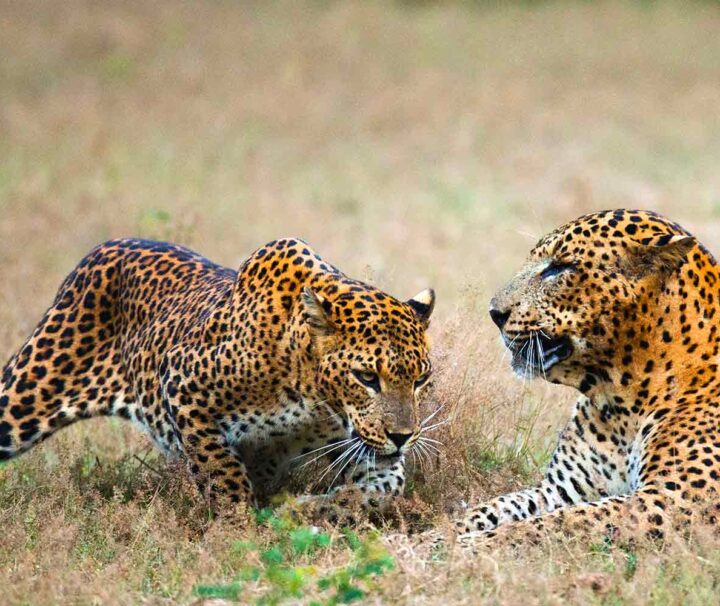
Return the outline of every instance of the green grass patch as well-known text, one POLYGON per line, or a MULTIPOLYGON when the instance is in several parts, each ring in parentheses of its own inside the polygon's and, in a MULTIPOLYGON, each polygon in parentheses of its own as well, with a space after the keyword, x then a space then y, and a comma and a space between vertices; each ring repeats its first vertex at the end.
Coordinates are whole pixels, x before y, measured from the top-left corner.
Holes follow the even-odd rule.
POLYGON ((379 542, 376 533, 361 536, 347 528, 335 538, 317 528, 300 524, 288 515, 278 515, 269 509, 261 509, 256 514, 256 521, 259 527, 270 530, 271 538, 268 544, 250 540, 235 541, 231 547, 231 559, 254 562, 238 566, 228 581, 197 584, 192 591, 197 597, 222 599, 269 606, 303 598, 311 599, 309 603, 318 606, 331 606, 355 602, 378 594, 376 579, 395 567, 394 560, 379 542), (333 568, 318 565, 316 560, 323 558, 330 549, 336 557, 346 551, 346 565, 333 568), (251 597, 246 590, 249 583, 265 587, 258 596, 251 597))

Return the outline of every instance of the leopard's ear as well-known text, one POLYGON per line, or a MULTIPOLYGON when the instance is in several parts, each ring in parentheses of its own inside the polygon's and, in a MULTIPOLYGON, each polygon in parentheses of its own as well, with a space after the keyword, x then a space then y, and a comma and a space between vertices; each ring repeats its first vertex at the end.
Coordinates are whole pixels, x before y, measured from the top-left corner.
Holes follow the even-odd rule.
POLYGON ((336 328, 330 317, 331 305, 321 296, 308 287, 304 287, 301 295, 305 316, 305 320, 309 328, 310 332, 313 336, 327 336, 333 334, 336 328))
POLYGON ((415 312, 422 322, 429 323, 430 317, 434 309, 435 303, 435 291, 429 288, 422 291, 407 301, 406 302, 415 312))
POLYGON ((662 276, 668 275, 680 267, 687 260, 689 252, 699 243, 693 236, 685 234, 662 234, 642 239, 630 246, 628 258, 625 263, 627 272, 638 275, 656 274, 662 276))

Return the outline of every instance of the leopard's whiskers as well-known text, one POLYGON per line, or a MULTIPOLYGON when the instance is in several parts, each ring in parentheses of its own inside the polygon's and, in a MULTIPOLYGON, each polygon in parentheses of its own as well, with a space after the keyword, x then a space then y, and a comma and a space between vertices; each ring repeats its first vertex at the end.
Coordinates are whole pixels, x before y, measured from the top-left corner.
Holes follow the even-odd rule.
POLYGON ((512 338, 510 342, 506 342, 504 338, 501 338, 505 346, 505 350, 501 358, 501 362, 503 362, 507 354, 512 351, 512 347, 520 336, 521 335, 517 334, 512 338))
POLYGON ((424 464, 418 453, 419 452, 414 449, 410 451, 413 456, 413 464, 417 466, 419 461, 419 466, 423 474, 425 474, 424 464))
POLYGON ((440 412, 442 411, 445 406, 445 404, 443 404, 437 409, 423 420, 420 425, 422 428, 440 412))
POLYGON ((319 484, 327 474, 333 469, 337 466, 340 465, 347 459, 351 456, 353 452, 360 442, 360 438, 354 438, 351 443, 345 451, 334 461, 329 465, 327 467, 323 473, 317 481, 319 484))
MULTIPOLYGON (((425 448, 425 444, 418 443, 417 446, 419 456, 422 462, 430 465, 431 463, 428 452, 425 448)), ((424 474, 425 470, 424 464, 421 463, 421 468, 424 474)))
POLYGON ((428 454, 433 454, 431 455, 438 458, 441 454, 441 450, 436 446, 426 442, 420 443, 420 447, 424 449, 428 454))
POLYGON ((364 446, 362 442, 359 441, 357 445, 356 443, 350 450, 349 448, 350 455, 346 457, 345 461, 339 468, 336 474, 330 483, 326 492, 326 495, 329 494, 335 482, 342 473, 347 467, 354 459, 359 450, 364 446))
POLYGON ((359 463, 366 457, 367 453, 367 445, 363 444, 361 449, 355 458, 355 464, 350 474, 351 480, 354 475, 359 463))
POLYGON ((428 427, 421 428, 420 435, 421 433, 421 435, 425 433, 436 429, 451 422, 451 419, 446 419, 442 421, 434 424, 428 427))
POLYGON ((539 352, 539 361, 540 367, 544 378, 547 382, 547 376, 545 370, 544 360, 545 356, 540 339, 538 336, 538 332, 534 334, 539 352))
POLYGON ((312 455, 319 452, 324 451, 320 456, 323 456, 336 449, 342 446, 347 444, 357 438, 348 438, 339 442, 334 442, 330 444, 326 444, 310 451, 309 452, 300 454, 292 458, 293 461, 312 455))
POLYGON ((332 448, 315 456, 315 457, 299 466, 300 470, 316 462, 324 457, 329 455, 333 452, 347 445, 348 444, 340 444, 335 447, 337 448, 332 448))

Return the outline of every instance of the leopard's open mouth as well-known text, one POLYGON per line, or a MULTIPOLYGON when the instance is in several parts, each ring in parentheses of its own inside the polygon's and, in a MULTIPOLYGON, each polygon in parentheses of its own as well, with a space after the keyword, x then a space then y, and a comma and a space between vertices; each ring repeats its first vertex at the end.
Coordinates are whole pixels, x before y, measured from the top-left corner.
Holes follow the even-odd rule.
POLYGON ((570 357, 573 352, 572 344, 568 336, 551 337, 540 331, 535 331, 524 337, 510 340, 506 337, 503 337, 505 344, 512 353, 512 366, 514 371, 522 376, 531 376, 544 375, 554 366, 570 357))

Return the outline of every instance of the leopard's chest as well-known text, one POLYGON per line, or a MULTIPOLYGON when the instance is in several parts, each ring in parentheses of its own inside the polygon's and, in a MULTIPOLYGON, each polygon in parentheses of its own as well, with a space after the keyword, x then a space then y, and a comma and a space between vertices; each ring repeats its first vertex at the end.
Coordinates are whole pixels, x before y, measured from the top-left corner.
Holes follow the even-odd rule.
POLYGON ((124 392, 117 395, 110 407, 111 414, 128 420, 144 433, 150 437, 158 449, 165 455, 169 457, 175 457, 182 451, 177 434, 163 411, 161 401, 157 399, 148 398, 145 404, 141 404, 143 398, 133 393, 124 392))
POLYGON ((319 417, 327 414, 323 405, 319 407, 303 402, 290 401, 279 397, 272 405, 255 408, 244 413, 230 412, 224 418, 220 420, 219 425, 226 441, 232 447, 245 449, 260 447, 266 443, 279 444, 293 440, 308 433, 317 422, 319 417))
POLYGON ((313 458, 312 450, 319 449, 319 456, 328 451, 323 447, 347 437, 348 429, 346 422, 325 404, 314 405, 303 402, 286 401, 280 398, 276 407, 262 411, 253 411, 245 416, 231 415, 221 421, 220 426, 230 447, 244 463, 255 486, 260 492, 271 491, 273 486, 283 481, 290 468, 313 458))
POLYGON ((594 454, 590 456, 589 467, 591 471, 591 479, 590 484, 596 492, 595 498, 618 495, 627 494, 630 488, 629 459, 628 453, 623 451, 619 451, 610 456, 603 456, 594 454))
POLYGON ((594 500, 605 497, 626 494, 637 488, 643 449, 636 426, 626 421, 626 416, 611 408, 606 401, 598 398, 591 402, 587 400, 578 402, 574 445, 564 450, 561 458, 566 459, 565 469, 571 467, 578 478, 582 478, 588 497, 594 500))

